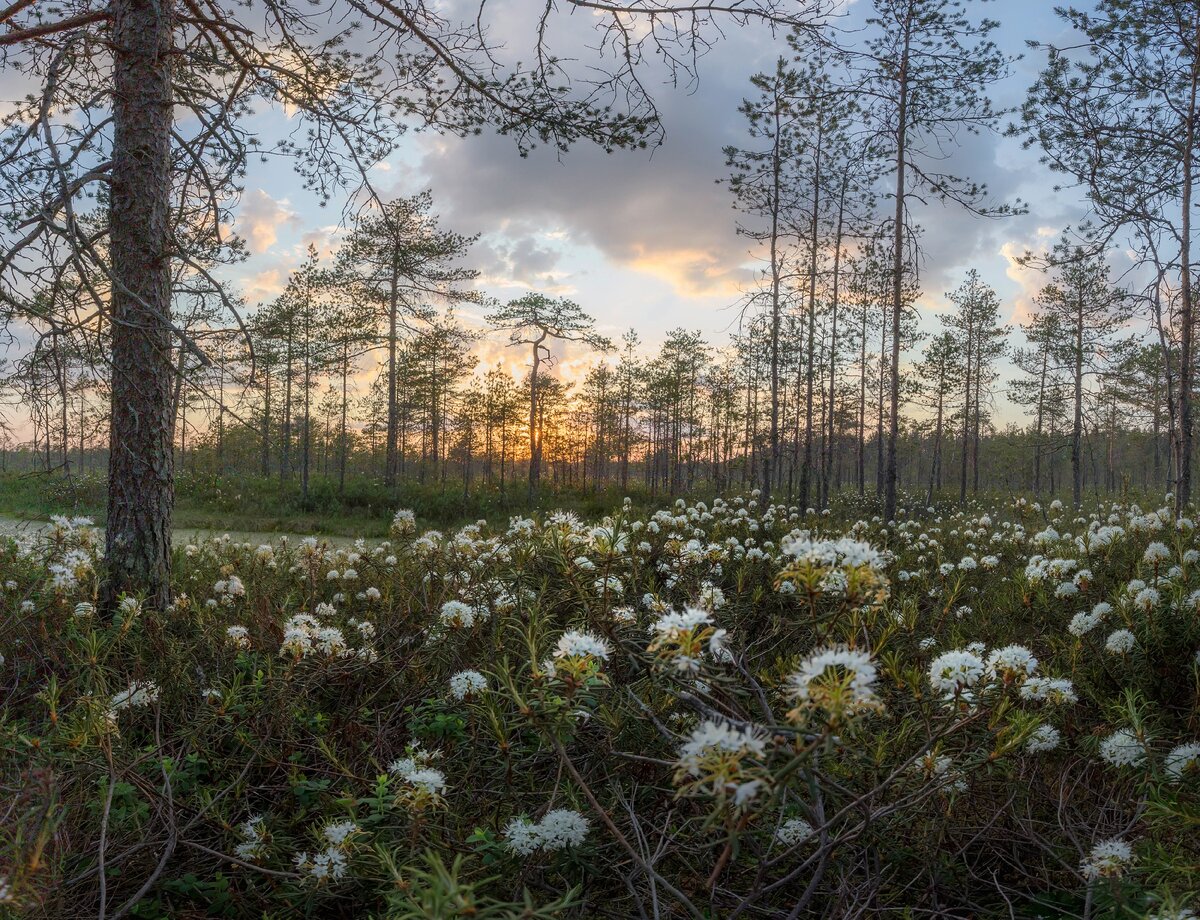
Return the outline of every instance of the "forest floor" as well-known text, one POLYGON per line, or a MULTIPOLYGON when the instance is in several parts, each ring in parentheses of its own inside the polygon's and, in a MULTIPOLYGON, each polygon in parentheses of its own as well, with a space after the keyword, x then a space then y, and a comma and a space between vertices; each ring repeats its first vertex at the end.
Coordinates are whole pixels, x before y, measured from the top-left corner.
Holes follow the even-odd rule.
MULTIPOLYGON (((177 477, 174 527, 177 537, 228 533, 247 537, 279 535, 385 539, 396 508, 412 508, 422 528, 451 529, 482 520, 494 526, 506 525, 511 517, 559 509, 570 510, 585 518, 598 518, 619 508, 625 495, 619 489, 561 489, 548 482, 532 506, 527 502, 524 482, 504 489, 477 484, 465 492, 460 482, 403 482, 389 489, 373 478, 352 477, 340 489, 336 479, 314 478, 305 497, 297 481, 232 474, 221 476, 188 472, 177 477)), ((105 523, 105 478, 92 474, 67 476, 60 473, 0 472, 0 520, 8 530, 27 522, 47 524, 53 514, 88 516, 98 525, 105 523)), ((649 507, 653 499, 642 490, 633 489, 634 507, 649 507)))

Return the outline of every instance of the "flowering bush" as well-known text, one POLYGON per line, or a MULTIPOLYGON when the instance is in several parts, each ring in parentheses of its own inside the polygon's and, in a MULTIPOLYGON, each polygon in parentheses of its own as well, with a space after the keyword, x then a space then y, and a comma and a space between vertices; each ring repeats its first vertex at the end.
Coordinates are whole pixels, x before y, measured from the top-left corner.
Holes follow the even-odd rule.
POLYGON ((0 543, 0 818, 0 909, 15 916, 644 917, 736 918, 870 915, 1144 917, 1190 916, 1200 845, 1200 544, 1193 521, 1131 505, 1108 505, 1082 514, 1020 502, 941 515, 932 509, 898 523, 759 505, 755 496, 582 522, 570 514, 419 534, 412 513, 397 513, 389 542, 338 546, 312 539, 255 546, 221 537, 178 548, 172 609, 155 611, 133 596, 104 611, 96 599, 104 562, 90 521, 59 519, 45 534, 0 543))

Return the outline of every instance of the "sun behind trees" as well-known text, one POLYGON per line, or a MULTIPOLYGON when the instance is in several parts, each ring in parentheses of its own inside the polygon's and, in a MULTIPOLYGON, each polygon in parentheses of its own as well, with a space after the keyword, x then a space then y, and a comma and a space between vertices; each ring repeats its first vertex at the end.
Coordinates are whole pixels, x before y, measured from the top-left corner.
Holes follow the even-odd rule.
MULTIPOLYGON (((325 197, 346 192, 376 200, 367 171, 394 150, 409 125, 465 135, 492 125, 525 149, 538 142, 565 148, 584 139, 611 149, 643 145, 658 132, 657 113, 638 75, 643 54, 661 52, 670 71, 687 69, 688 50, 703 41, 713 13, 704 7, 682 11, 643 2, 610 6, 595 18, 604 48, 615 50, 611 71, 601 62, 574 75, 549 49, 553 4, 529 21, 535 37, 534 65, 500 64, 500 50, 488 37, 488 5, 459 23, 419 0, 385 5, 339 0, 330 14, 284 0, 225 6, 218 1, 116 0, 68 5, 25 0, 4 10, 3 60, 39 85, 5 117, 1 185, 11 219, 1 267, 7 310, 26 313, 30 297, 48 291, 59 297, 64 277, 75 276, 90 302, 86 318, 54 317, 63 332, 101 334, 111 339, 111 442, 106 537, 111 568, 103 606, 110 611, 124 590, 147 591, 159 605, 168 605, 173 487, 171 388, 173 341, 184 342, 204 364, 209 360, 171 319, 176 270, 211 282, 209 254, 193 255, 186 243, 193 234, 206 240, 216 262, 236 253, 241 243, 226 230, 248 156, 286 156, 306 187, 325 197), (290 108, 309 128, 263 145, 244 123, 258 103, 290 108)), ((817 10, 802 3, 787 14, 753 2, 730 13, 738 23, 762 18, 775 26, 806 26, 817 10)), ((235 305, 218 286, 213 292, 231 311, 235 305)))

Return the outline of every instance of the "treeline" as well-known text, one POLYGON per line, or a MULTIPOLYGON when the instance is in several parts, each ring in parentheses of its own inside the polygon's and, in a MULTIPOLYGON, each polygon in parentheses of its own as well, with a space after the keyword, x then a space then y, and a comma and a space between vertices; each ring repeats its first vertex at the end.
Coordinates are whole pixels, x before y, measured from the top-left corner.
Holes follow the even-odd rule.
MULTIPOLYGON (((832 385, 814 388, 811 430, 808 423, 806 335, 799 316, 784 322, 778 360, 779 465, 771 465, 771 317, 750 314, 742 331, 718 348, 693 331, 675 329, 649 354, 632 330, 616 346, 592 332, 590 319, 568 302, 530 296, 499 311, 530 323, 515 330, 520 341, 540 322, 561 337, 586 335, 598 349, 597 360, 578 381, 548 374, 543 350, 536 384, 528 371, 518 378, 500 366, 482 367, 472 350, 480 334, 447 310, 407 319, 393 356, 389 315, 373 325, 342 265, 323 266, 314 258, 295 273, 282 297, 257 312, 247 347, 234 354, 241 337, 229 334, 229 357, 179 393, 175 453, 179 470, 275 477, 304 489, 313 475, 338 482, 361 475, 385 482, 408 480, 468 491, 477 486, 517 490, 529 488, 531 391, 536 386, 535 429, 541 456, 540 480, 552 487, 586 488, 613 485, 667 495, 765 486, 769 470, 779 497, 821 506, 842 489, 883 496, 889 407, 881 305, 865 295, 870 261, 850 257, 837 337, 831 308, 816 311, 813 376, 832 385), (812 431, 811 493, 802 493, 808 431, 812 431)), ((1037 313, 1026 329, 1027 346, 1010 355, 1022 372, 1007 388, 1009 397, 1029 409, 1028 425, 1001 425, 997 418, 998 370, 1008 338, 995 294, 973 272, 951 296, 942 331, 926 339, 915 361, 903 369, 905 409, 898 448, 898 484, 911 493, 963 496, 992 488, 1070 495, 1077 480, 1081 489, 1165 488, 1174 473, 1160 349, 1115 337, 1101 366, 1090 337, 1075 390, 1075 352, 1050 312, 1037 313), (1074 429, 1076 395, 1081 409, 1078 441, 1074 429)), ((101 470, 106 460, 103 405, 83 366, 66 363, 66 402, 56 375, 39 392, 34 441, 0 456, 0 465, 16 469, 101 470)), ((1063 291, 1061 280, 1049 283, 1045 303, 1063 291)))
MULTIPOLYGON (((1169 4, 1100 3, 1096 17, 1060 13, 1085 42, 1068 51, 1046 46, 1047 63, 1019 114, 993 109, 989 94, 1013 63, 988 38, 996 23, 972 19, 963 3, 877 0, 860 42, 837 50, 808 31, 794 31, 772 71, 754 76, 743 106, 745 141, 724 151, 738 228, 762 263, 730 342, 717 345, 680 328, 647 353, 633 330, 614 344, 577 303, 534 293, 501 305, 485 299, 467 262, 473 238, 441 228, 429 192, 363 211, 332 258, 311 253, 276 300, 251 311, 208 280, 176 285, 167 437, 181 466, 295 479, 306 496, 312 476, 370 475, 390 485, 406 479, 537 490, 544 480, 565 485, 641 482, 654 494, 751 485, 806 505, 823 506, 838 489, 879 494, 885 515, 896 511, 896 489, 966 496, 990 485, 1067 493, 1078 503, 1086 488, 1118 489, 1126 482, 1173 489, 1182 504, 1190 498, 1195 357, 1191 287, 1195 272, 1190 246, 1197 73, 1191 40, 1169 4), (1044 279, 1018 349, 997 295, 974 270, 950 293, 936 331, 918 323, 922 230, 913 220, 914 202, 936 201, 999 217, 1019 212, 1020 204, 994 201, 981 183, 945 173, 945 156, 965 133, 998 129, 1010 113, 1021 117, 1009 130, 1041 150, 1047 165, 1079 184, 1093 207, 1090 222, 1065 228, 1056 243, 1019 259, 1044 279), (527 367, 519 376, 479 363, 480 336, 505 337, 527 367), (596 361, 579 380, 554 375, 555 358, 566 349, 592 351, 596 361), (1000 425, 1000 393, 1028 413, 1025 426, 1000 425), (1118 64, 1138 74, 1136 92, 1112 75, 1118 64), (1088 140, 1098 132, 1115 140, 1098 148, 1088 140), (1118 276, 1111 267, 1116 252, 1127 260, 1118 276), (1161 102, 1187 97, 1186 111, 1161 102), (484 322, 464 322, 464 305, 484 322)), ((79 470, 101 461, 113 403, 95 318, 65 325, 29 308, 35 344, 6 378, 34 429, 13 463, 79 470)))

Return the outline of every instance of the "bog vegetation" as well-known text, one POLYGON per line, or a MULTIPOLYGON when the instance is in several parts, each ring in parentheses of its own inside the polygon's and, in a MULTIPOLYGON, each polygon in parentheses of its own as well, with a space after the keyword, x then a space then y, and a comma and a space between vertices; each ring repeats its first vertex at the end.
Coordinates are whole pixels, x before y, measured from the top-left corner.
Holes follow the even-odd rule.
POLYGON ((0 115, 0 514, 75 515, 0 542, 0 915, 27 918, 722 918, 1195 918, 1200 874, 1200 554, 1194 486, 1196 168, 1200 139, 1200 0, 1100 0, 1039 19, 1059 45, 1029 35, 1030 71, 1018 59, 985 0, 507 0, 16 0, 0 10, 0 73, 14 88, 0 115), (736 29, 758 27, 729 53, 750 80, 711 152, 744 249, 693 232, 693 188, 643 189, 596 171, 579 184, 544 182, 555 207, 512 198, 485 219, 445 188, 418 190, 425 156, 495 131, 542 169, 579 142, 636 153, 666 136, 650 87, 698 87, 697 65, 736 29), (739 313, 692 328, 621 329, 608 306, 636 290, 598 278, 619 261, 708 297, 740 278, 739 313), (996 253, 1029 296, 1010 305, 968 263, 989 235, 956 220, 1024 214, 1016 188, 1036 188, 1038 216, 996 253), (341 213, 336 225, 287 228, 311 247, 270 251, 277 229, 319 203, 341 213), (267 530, 253 541, 195 538, 192 528, 267 530), (947 269, 943 310, 921 318, 947 269), (244 192, 277 214, 259 225, 244 192), (1021 138, 992 150, 975 134, 1021 138), (609 230, 572 221, 602 213, 609 230))
POLYGON ((254 545, 221 538, 176 547, 173 607, 158 611, 131 592, 108 619, 95 606, 104 564, 89 520, 58 518, 50 531, 1 545, 0 772, 5 782, 0 842, 0 910, 14 916, 499 918, 912 916, 1192 918, 1200 840, 1200 538, 1193 520, 1151 505, 1097 503, 1084 513, 1022 499, 959 511, 911 504, 900 523, 864 516, 854 500, 823 514, 747 496, 639 513, 627 505, 587 522, 568 512, 422 533, 410 511, 396 512, 388 539, 335 548, 313 538, 254 545))

